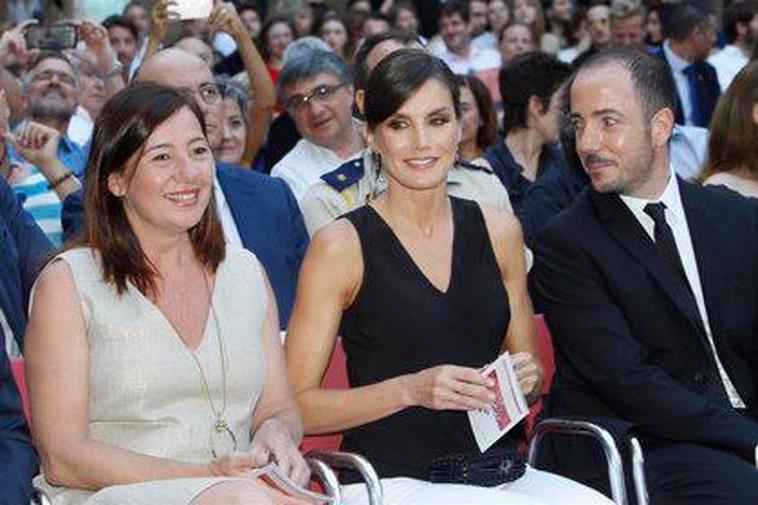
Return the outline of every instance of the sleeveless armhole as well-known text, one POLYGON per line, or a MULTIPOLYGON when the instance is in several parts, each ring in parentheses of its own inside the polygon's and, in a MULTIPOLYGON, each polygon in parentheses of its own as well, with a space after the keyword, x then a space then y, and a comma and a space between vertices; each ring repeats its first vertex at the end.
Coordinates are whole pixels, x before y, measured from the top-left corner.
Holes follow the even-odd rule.
MULTIPOLYGON (((54 257, 43 267, 32 286, 30 292, 27 318, 31 318, 34 301, 39 280, 42 275, 54 264, 63 261, 68 267, 71 277, 74 290, 74 295, 78 301, 85 324, 86 333, 89 334, 90 326, 90 310, 83 300, 79 283, 79 276, 76 275, 76 271, 74 263, 77 261, 77 256, 86 256, 89 252, 90 258, 85 258, 85 260, 96 261, 94 257, 94 252, 88 248, 79 248, 66 251, 59 254, 54 257)), ((100 272, 99 265, 98 266, 98 272, 100 272)))
POLYGON ((344 319, 344 314, 357 305, 361 297, 362 292, 366 282, 367 271, 364 253, 364 238, 361 234, 359 227, 359 223, 365 219, 365 206, 362 206, 339 217, 338 220, 344 220, 350 224, 358 240, 359 256, 361 262, 360 266, 362 271, 360 278, 360 283, 355 290, 355 295, 350 303, 342 309, 344 319))

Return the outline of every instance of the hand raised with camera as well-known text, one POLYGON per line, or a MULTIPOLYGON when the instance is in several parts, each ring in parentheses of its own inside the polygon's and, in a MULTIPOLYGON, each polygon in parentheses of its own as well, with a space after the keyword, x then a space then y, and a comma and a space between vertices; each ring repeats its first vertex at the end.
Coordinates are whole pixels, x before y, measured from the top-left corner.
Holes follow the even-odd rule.
POLYGON ((251 444, 250 451, 255 467, 263 466, 273 459, 281 469, 289 478, 303 486, 307 484, 310 474, 310 470, 288 431, 282 422, 275 418, 269 418, 261 423, 254 435, 251 444))
MULTIPOLYGON (((82 21, 77 24, 77 31, 80 38, 86 45, 90 61, 89 62, 97 73, 105 74, 111 71, 116 57, 109 40, 108 33, 106 29, 101 25, 90 21, 82 21)), ((86 60, 88 57, 84 51, 75 51, 72 51, 77 58, 86 60)))
POLYGON ((520 386, 526 398, 528 405, 534 403, 539 397, 541 393, 544 374, 542 367, 532 353, 528 352, 518 352, 511 355, 515 373, 520 386))
POLYGON ((239 44, 245 37, 250 38, 245 26, 239 16, 235 7, 232 3, 220 1, 217 0, 213 8, 209 17, 209 24, 211 33, 222 31, 227 33, 234 38, 235 42, 239 44))
POLYGON ((414 406, 420 406, 435 410, 465 410, 486 409, 490 407, 495 399, 495 394, 489 389, 494 386, 492 381, 473 368, 454 365, 439 365, 404 377, 406 392, 409 396, 409 403, 414 406))

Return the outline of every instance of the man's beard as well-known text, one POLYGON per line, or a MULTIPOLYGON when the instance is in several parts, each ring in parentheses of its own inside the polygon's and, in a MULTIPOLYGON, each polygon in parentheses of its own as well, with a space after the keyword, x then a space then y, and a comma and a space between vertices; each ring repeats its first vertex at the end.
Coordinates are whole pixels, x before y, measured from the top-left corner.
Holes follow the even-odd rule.
POLYGON ((42 122, 49 121, 63 124, 67 123, 74 114, 76 106, 73 106, 61 100, 44 97, 33 102, 30 107, 29 112, 29 116, 34 119, 42 122))

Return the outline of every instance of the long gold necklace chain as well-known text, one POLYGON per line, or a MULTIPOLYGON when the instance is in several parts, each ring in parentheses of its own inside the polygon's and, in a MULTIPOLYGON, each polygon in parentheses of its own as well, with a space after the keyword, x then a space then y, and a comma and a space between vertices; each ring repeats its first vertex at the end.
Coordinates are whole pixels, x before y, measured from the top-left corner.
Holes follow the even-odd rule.
MULTIPOLYGON (((212 298, 212 295, 205 272, 203 272, 203 278, 208 296, 211 315, 213 318, 216 330, 217 342, 221 364, 222 378, 222 404, 221 409, 217 411, 212 398, 208 381, 202 366, 197 356, 194 351, 184 344, 199 374, 205 396, 211 411, 215 419, 214 429, 218 434, 227 433, 231 439, 234 451, 237 447, 237 441, 235 436, 224 416, 227 405, 227 375, 226 352, 218 318, 212 298)), ((211 440, 210 448, 213 458, 219 457, 211 440)))

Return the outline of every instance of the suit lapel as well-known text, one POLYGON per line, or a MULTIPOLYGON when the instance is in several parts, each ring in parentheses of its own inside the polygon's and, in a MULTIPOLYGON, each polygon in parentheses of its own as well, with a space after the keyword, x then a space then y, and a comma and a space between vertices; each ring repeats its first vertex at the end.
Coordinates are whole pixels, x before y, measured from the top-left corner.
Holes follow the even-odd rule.
POLYGON ((638 260, 652 275, 661 288, 701 336, 705 337, 704 328, 693 296, 684 281, 674 268, 667 264, 657 249, 655 244, 635 217, 616 194, 603 194, 590 190, 591 197, 601 218, 606 222, 606 228, 610 234, 624 249, 638 260))

